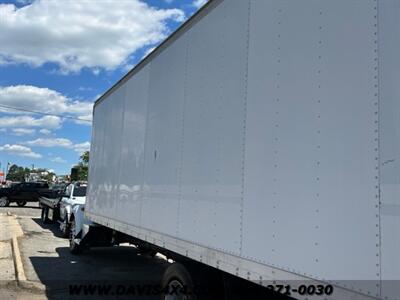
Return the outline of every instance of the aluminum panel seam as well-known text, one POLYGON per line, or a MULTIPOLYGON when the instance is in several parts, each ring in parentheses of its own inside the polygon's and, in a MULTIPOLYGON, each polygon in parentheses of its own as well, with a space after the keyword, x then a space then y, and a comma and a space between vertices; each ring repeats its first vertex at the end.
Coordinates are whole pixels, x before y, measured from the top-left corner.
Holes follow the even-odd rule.
MULTIPOLYGON (((94 147, 92 147, 92 144, 94 140, 95 134, 95 126, 97 126, 93 122, 91 134, 91 145, 90 150, 92 154, 93 157, 94 152, 95 154, 94 147)), ((88 174, 87 178, 88 182, 87 191, 90 191, 90 179, 89 181, 90 175, 91 173, 95 171, 93 169, 94 167, 90 164, 89 163, 88 174)), ((95 120, 95 109, 93 109, 92 112, 92 120, 95 120)))
POLYGON ((400 209, 400 136, 400 108, 399 95, 400 62, 398 58, 400 47, 400 22, 400 2, 396 0, 383 1, 376 1, 378 13, 378 43, 377 47, 378 53, 378 82, 379 134, 379 199, 380 259, 381 283, 381 298, 394 300, 400 298, 400 287, 399 283, 400 273, 400 261, 399 257, 400 249, 400 209))
POLYGON ((145 179, 146 157, 146 152, 147 154, 146 148, 148 136, 148 124, 149 116, 150 84, 151 68, 151 64, 149 64, 148 66, 149 72, 148 70, 147 91, 147 99, 145 107, 146 107, 145 129, 144 143, 143 146, 143 156, 142 177, 142 194, 140 198, 140 205, 139 220, 139 224, 142 225, 143 201, 144 202, 146 190, 145 192, 145 179))
POLYGON ((182 113, 181 126, 182 126, 181 130, 180 153, 178 171, 178 199, 177 216, 176 233, 179 238, 180 219, 182 194, 182 173, 183 165, 184 147, 185 125, 186 97, 187 99, 187 78, 188 66, 189 44, 189 38, 186 42, 185 55, 185 62, 183 90, 183 96, 182 113))
MULTIPOLYGON (((118 213, 118 209, 120 202, 120 194, 121 184, 120 186, 122 169, 121 166, 122 160, 123 154, 122 156, 123 148, 123 144, 122 146, 123 140, 122 140, 121 141, 121 145, 117 151, 119 151, 118 172, 118 183, 116 186, 117 191, 116 198, 117 198, 115 210, 117 214, 118 213)), ((122 108, 123 106, 122 114, 121 123, 122 121, 121 130, 121 139, 124 137, 125 121, 125 114, 127 102, 128 101, 127 96, 128 96, 126 91, 123 95, 123 99, 122 108)))
POLYGON ((240 243, 239 252, 242 256, 243 236, 243 217, 245 186, 245 175, 246 141, 246 133, 247 111, 248 89, 249 62, 249 56, 250 34, 251 10, 251 0, 248 0, 247 25, 246 48, 245 64, 244 85, 244 89, 243 122, 242 145, 242 168, 241 172, 242 172, 241 192, 240 215, 240 243))
POLYGON ((378 290, 379 296, 382 296, 382 254, 381 247, 382 249, 381 240, 381 194, 380 190, 381 184, 381 176, 380 169, 381 171, 380 142, 380 78, 380 57, 379 44, 380 46, 379 37, 379 4, 378 0, 374 0, 374 8, 375 12, 374 17, 376 21, 374 25, 375 27, 374 35, 376 36, 376 40, 374 41, 376 45, 375 54, 375 76, 374 74, 376 93, 376 106, 377 108, 375 112, 376 118, 375 122, 376 124, 376 136, 377 138, 375 151, 376 151, 378 159, 376 168, 377 178, 377 196, 378 194, 377 203, 377 213, 376 217, 378 218, 378 228, 377 237, 379 248, 378 247, 379 252, 378 263, 379 283, 378 290))
MULTIPOLYGON (((282 6, 278 10, 278 28, 276 33, 277 37, 276 44, 278 50, 275 58, 277 63, 276 64, 277 71, 275 76, 276 84, 274 88, 277 97, 274 103, 275 114, 274 117, 274 132, 272 135, 273 139, 272 143, 273 153, 273 173, 271 185, 272 187, 272 207, 273 215, 270 221, 272 230, 271 252, 275 253, 276 249, 278 248, 277 243, 277 237, 279 237, 276 229, 281 225, 278 225, 281 221, 279 217, 279 205, 278 194, 280 194, 279 188, 277 183, 282 180, 279 170, 281 165, 281 152, 279 148, 281 141, 281 137, 282 135, 279 129, 282 125, 284 123, 281 117, 283 110, 282 104, 281 104, 283 96, 280 87, 283 83, 281 79, 284 72, 281 64, 282 58, 282 41, 281 37, 283 32, 282 29, 282 6)), ((285 269, 290 269, 278 264, 277 267, 285 269)))
MULTIPOLYGON (((318 222, 318 216, 323 209, 321 202, 323 195, 323 188, 320 181, 323 180, 323 172, 320 166, 325 164, 321 147, 323 144, 323 136, 325 133, 322 124, 326 118, 322 103, 323 97, 323 93, 321 87, 325 84, 321 73, 326 71, 324 68, 325 54, 322 48, 318 46, 317 74, 320 76, 317 76, 315 89, 318 96, 315 104, 317 108, 317 115, 315 119, 316 124, 316 140, 315 147, 317 155, 315 160, 315 196, 314 194, 315 201, 314 220, 313 229, 317 237, 314 241, 314 245, 315 249, 321 249, 320 248, 321 240, 318 235, 320 234, 322 223, 318 222)), ((324 14, 325 10, 321 7, 319 7, 318 28, 318 35, 317 39, 319 45, 326 42, 323 30, 327 23, 324 18, 324 14)), ((319 263, 322 255, 319 254, 314 254, 314 259, 315 263, 319 263)), ((315 253, 321 252, 319 250, 315 253)))

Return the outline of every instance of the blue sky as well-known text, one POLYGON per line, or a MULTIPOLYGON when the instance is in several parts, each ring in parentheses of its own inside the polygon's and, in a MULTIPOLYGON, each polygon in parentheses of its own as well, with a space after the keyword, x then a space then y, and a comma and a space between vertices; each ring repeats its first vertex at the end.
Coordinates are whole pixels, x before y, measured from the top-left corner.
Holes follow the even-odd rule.
POLYGON ((73 164, 77 163, 82 152, 90 147, 91 123, 81 120, 90 120, 92 103, 136 64, 152 49, 169 35, 185 20, 204 4, 207 0, 108 0, 100 1, 78 0, 74 1, 24 0, 0 0, 0 155, 1 171, 8 162, 29 167, 33 165, 54 170, 58 174, 67 174, 73 164), (49 114, 43 115, 14 110, 6 107, 13 107, 49 114), (66 119, 58 116, 68 116, 76 119, 66 119))

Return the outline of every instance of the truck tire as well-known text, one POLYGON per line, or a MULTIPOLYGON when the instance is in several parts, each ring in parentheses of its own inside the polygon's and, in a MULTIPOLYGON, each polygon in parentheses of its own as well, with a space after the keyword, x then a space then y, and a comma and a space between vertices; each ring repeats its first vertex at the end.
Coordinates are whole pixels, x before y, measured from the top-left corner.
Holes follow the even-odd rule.
POLYGON ((43 224, 45 224, 49 223, 48 214, 48 207, 42 207, 41 214, 41 220, 43 224))
POLYGON ((161 283, 161 287, 163 292, 161 296, 161 300, 197 300, 196 296, 193 292, 194 287, 192 279, 189 273, 184 266, 178 263, 173 263, 168 267, 164 273, 161 283))
POLYGON ((2 196, 1 198, 0 196, 0 207, 5 207, 9 206, 9 202, 10 203, 7 197, 6 196, 2 196))
POLYGON ((81 253, 82 251, 82 246, 76 243, 74 239, 75 235, 76 237, 75 227, 76 229, 74 217, 72 215, 70 223, 69 237, 70 249, 70 253, 76 255, 81 253))
POLYGON ((20 207, 22 207, 26 205, 27 203, 27 201, 17 201, 17 205, 20 207))

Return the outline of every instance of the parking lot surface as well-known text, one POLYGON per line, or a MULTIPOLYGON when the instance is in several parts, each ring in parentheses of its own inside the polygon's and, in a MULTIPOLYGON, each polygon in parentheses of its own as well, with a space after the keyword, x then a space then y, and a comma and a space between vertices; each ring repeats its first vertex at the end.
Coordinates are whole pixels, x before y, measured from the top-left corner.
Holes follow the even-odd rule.
MULTIPOLYGON (((159 296, 153 295, 139 296, 140 292, 134 289, 138 286, 155 285, 159 282, 167 264, 164 259, 141 256, 133 246, 125 246, 91 249, 78 256, 70 255, 68 239, 62 238, 57 224, 42 224, 40 217, 41 211, 36 203, 30 204, 26 207, 12 206, 0 209, 0 213, 3 219, 11 216, 17 220, 24 235, 18 238, 19 249, 26 281, 19 283, 14 279, 15 273, 10 246, 6 241, 2 242, 0 262, 4 261, 0 275, 3 283, 0 287, 0 299, 6 298, 27 299, 71 299, 90 298, 97 299, 101 298, 108 299, 116 298, 121 299, 127 298, 142 299, 159 299, 159 296), (105 290, 99 293, 99 287, 105 290), (100 295, 105 292, 108 295, 100 295)), ((8 235, 2 231, 3 236, 8 235)))

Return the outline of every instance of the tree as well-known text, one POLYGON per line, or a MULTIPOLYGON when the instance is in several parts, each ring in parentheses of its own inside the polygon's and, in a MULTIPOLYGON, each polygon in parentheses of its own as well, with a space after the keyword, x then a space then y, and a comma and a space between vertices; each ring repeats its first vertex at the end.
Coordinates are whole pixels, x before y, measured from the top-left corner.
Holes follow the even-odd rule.
POLYGON ((12 165, 11 165, 8 171, 6 178, 6 180, 21 182, 24 182, 25 180, 25 176, 27 173, 28 175, 30 171, 28 168, 24 168, 14 164, 12 165))
POLYGON ((71 180, 74 181, 78 180, 81 181, 87 181, 88 175, 89 152, 90 151, 85 151, 80 157, 80 159, 79 163, 72 168, 71 173, 71 180))
POLYGON ((53 182, 53 178, 55 178, 56 174, 52 172, 49 172, 47 175, 43 176, 43 179, 48 182, 53 182))
MULTIPOLYGON (((21 167, 17 165, 14 164, 9 168, 8 173, 6 179, 7 180, 15 181, 20 182, 25 182, 25 180, 29 180, 29 175, 35 172, 38 176, 34 178, 34 180, 38 179, 43 180, 50 182, 53 180, 53 175, 54 177, 55 173, 51 172, 44 168, 30 169, 26 167, 21 167)), ((31 178, 30 178, 31 181, 33 179, 31 178)))
POLYGON ((81 160, 83 164, 86 164, 84 165, 88 166, 89 160, 89 151, 85 151, 80 157, 81 160))

